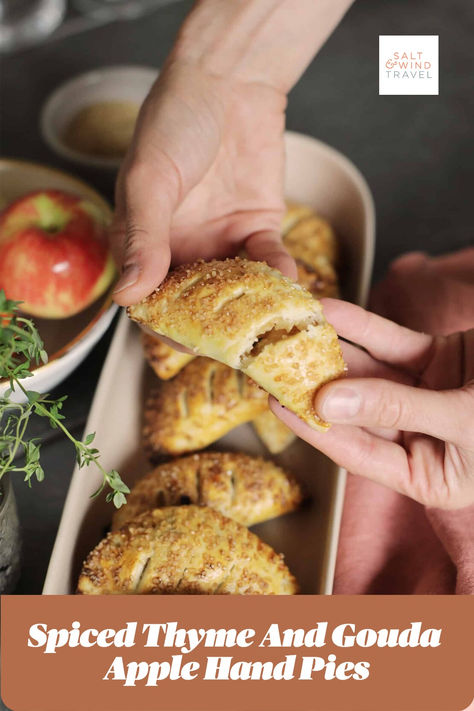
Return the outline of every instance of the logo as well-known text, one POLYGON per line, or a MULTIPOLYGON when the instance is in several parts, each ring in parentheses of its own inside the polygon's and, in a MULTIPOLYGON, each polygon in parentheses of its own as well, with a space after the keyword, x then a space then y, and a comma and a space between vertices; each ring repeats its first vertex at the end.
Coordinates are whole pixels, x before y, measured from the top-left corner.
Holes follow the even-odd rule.
POLYGON ((435 35, 379 35, 379 95, 439 95, 439 64, 438 60, 439 48, 439 37, 435 35))

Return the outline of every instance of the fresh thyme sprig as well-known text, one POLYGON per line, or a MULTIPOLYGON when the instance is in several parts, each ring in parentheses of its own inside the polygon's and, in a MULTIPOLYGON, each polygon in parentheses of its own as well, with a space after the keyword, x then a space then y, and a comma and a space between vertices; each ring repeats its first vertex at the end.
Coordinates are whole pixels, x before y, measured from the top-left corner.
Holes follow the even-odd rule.
POLYGON ((24 479, 30 487, 33 477, 38 481, 44 480, 44 471, 40 459, 40 439, 26 437, 26 429, 32 414, 46 418, 52 428, 61 430, 74 446, 78 465, 82 467, 93 464, 99 469, 103 478, 102 484, 91 497, 97 497, 107 485, 110 489, 106 496, 108 502, 112 501, 117 508, 124 504, 129 490, 116 470, 106 471, 100 462, 99 450, 91 446, 95 437, 94 433, 86 435, 83 441, 78 440, 72 435, 63 422, 64 416, 61 412, 66 396, 52 399, 48 394, 44 395, 25 388, 22 381, 32 376, 31 363, 47 362, 48 358, 41 338, 33 321, 20 314, 18 308, 20 303, 6 298, 4 291, 0 289, 0 378, 9 381, 9 387, 0 400, 0 480, 8 472, 23 473, 24 479), (15 389, 21 390, 26 399, 26 403, 17 403, 10 398, 15 389), (16 461, 22 453, 21 462, 16 461))

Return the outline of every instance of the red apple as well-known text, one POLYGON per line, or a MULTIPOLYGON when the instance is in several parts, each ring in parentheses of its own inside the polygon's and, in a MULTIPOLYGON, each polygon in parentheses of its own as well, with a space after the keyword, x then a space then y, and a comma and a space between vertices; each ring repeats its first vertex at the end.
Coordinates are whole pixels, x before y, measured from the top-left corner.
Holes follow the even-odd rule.
POLYGON ((21 310, 36 316, 50 318, 62 318, 70 316, 84 309, 102 294, 112 282, 115 272, 114 262, 107 246, 106 235, 106 216, 96 205, 80 197, 57 190, 42 190, 25 195, 8 206, 0 216, 0 284, 9 299, 22 301, 21 310))

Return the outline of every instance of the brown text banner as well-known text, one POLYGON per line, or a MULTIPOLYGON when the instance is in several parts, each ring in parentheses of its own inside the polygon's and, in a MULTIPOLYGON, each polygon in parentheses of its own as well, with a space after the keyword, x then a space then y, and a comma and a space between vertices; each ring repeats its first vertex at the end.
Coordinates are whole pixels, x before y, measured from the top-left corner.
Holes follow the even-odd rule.
POLYGON ((76 596, 7 596, 2 598, 2 698, 15 711, 251 711, 462 711, 474 697, 472 670, 473 599, 460 596, 307 596, 292 597, 194 596, 118 596, 98 597, 76 596))

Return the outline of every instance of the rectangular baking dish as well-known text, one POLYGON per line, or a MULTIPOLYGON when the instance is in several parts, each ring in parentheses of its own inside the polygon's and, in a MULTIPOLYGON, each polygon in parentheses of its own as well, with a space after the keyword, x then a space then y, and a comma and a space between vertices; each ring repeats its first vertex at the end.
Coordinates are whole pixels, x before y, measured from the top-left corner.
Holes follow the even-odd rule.
MULTIPOLYGON (((290 132, 286 135, 286 194, 288 198, 309 204, 330 220, 336 231, 342 248, 342 268, 340 274, 343 298, 365 305, 370 281, 374 251, 375 218, 372 197, 363 177, 350 161, 333 149, 313 138, 290 132)), ((253 530, 277 551, 284 553, 287 564, 298 580, 304 594, 330 594, 332 590, 338 538, 344 497, 345 472, 304 442, 298 440, 274 460, 294 473, 309 495, 309 500, 299 511, 255 526, 253 530)), ((144 397, 154 375, 144 361, 137 327, 122 313, 98 384, 85 431, 96 433, 95 444, 100 451, 103 467, 117 469, 129 485, 150 468, 141 450, 141 424, 144 397)), ((93 467, 81 470, 75 467, 43 588, 43 594, 69 594, 74 592, 81 564, 86 555, 106 533, 112 513, 111 504, 88 498, 100 483, 100 476, 93 467)), ((249 423, 234 430, 214 444, 213 448, 269 456, 249 423)))

